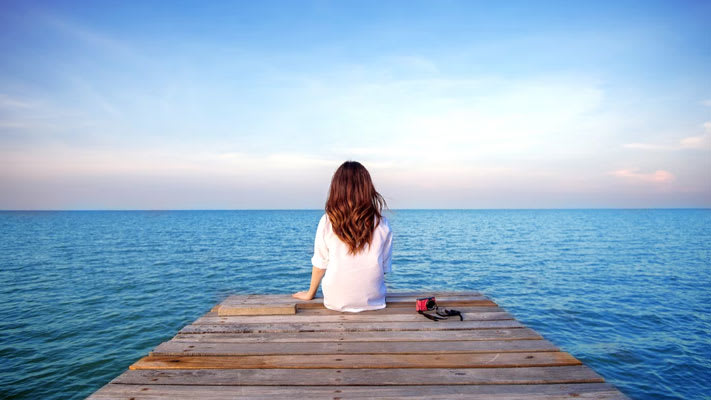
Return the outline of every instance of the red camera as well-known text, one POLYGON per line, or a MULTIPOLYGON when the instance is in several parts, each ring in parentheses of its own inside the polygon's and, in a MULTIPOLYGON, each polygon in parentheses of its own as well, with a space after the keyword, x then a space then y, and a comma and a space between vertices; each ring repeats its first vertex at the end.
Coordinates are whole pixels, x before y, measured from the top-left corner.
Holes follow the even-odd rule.
POLYGON ((426 298, 422 298, 416 299, 416 311, 430 311, 435 310, 437 306, 436 305, 435 297, 428 297, 426 298))
POLYGON ((458 316, 462 322, 463 320, 463 316, 460 311, 454 310, 450 310, 443 308, 438 307, 435 300, 435 297, 428 297, 426 298, 420 298, 416 299, 416 309, 418 313, 433 321, 437 321, 446 319, 450 316, 458 316), (434 311, 434 313, 427 313, 427 311, 434 311))

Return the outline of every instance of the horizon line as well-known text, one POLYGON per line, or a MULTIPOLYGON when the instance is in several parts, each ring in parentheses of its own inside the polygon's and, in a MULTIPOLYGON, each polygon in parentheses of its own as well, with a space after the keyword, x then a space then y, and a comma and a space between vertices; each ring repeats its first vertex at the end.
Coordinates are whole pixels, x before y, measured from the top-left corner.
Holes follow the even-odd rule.
MULTIPOLYGON (((0 212, 160 212, 183 211, 324 211, 324 209, 318 208, 241 208, 230 209, 226 208, 204 209, 197 208, 193 209, 183 209, 177 208, 175 209, 0 209, 0 212)), ((567 208, 555 207, 545 208, 545 207, 540 208, 407 208, 387 209, 383 211, 479 211, 493 210, 508 211, 520 210, 522 211, 533 210, 711 210, 711 207, 571 207, 567 208)))

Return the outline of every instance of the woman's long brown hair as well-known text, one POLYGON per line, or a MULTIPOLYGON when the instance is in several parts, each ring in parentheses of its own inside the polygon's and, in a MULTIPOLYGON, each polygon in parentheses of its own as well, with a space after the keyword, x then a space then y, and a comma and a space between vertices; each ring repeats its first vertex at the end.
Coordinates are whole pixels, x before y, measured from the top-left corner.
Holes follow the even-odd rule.
POLYGON ((354 161, 346 161, 335 172, 331 182, 328 199, 326 203, 326 213, 329 218, 335 234, 349 247, 349 254, 356 254, 371 244, 374 230, 380 222, 383 208, 387 206, 385 200, 376 190, 373 184, 369 173, 363 165, 354 161))

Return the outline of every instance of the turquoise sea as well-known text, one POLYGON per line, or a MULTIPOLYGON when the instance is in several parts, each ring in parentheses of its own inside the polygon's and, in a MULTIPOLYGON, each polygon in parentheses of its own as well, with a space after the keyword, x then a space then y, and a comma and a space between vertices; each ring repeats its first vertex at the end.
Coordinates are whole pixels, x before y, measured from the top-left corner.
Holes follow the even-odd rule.
MULTIPOLYGON (((482 292, 548 339, 583 361, 633 399, 709 399, 711 386, 711 209, 603 209, 599 210, 398 210, 388 213, 394 233, 393 273, 386 278, 390 289, 478 290, 482 292)), ((289 293, 307 288, 314 233, 322 211, 304 211, 110 211, 0 212, 0 397, 10 399, 83 399, 230 293, 289 293)))

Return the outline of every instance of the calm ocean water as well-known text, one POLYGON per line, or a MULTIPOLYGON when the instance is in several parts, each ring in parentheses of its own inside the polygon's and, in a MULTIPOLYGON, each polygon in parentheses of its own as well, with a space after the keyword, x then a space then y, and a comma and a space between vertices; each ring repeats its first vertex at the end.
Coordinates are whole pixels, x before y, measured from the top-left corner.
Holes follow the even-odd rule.
MULTIPOLYGON (((634 399, 711 399, 711 209, 683 210, 403 210, 389 213, 394 235, 393 273, 387 280, 390 289, 480 290, 564 350, 576 356, 634 399)), ((0 389, 2 398, 81 399, 96 390, 230 293, 287 293, 308 288, 313 238, 321 211, 247 211, 89 212, 0 212, 0 389)))

